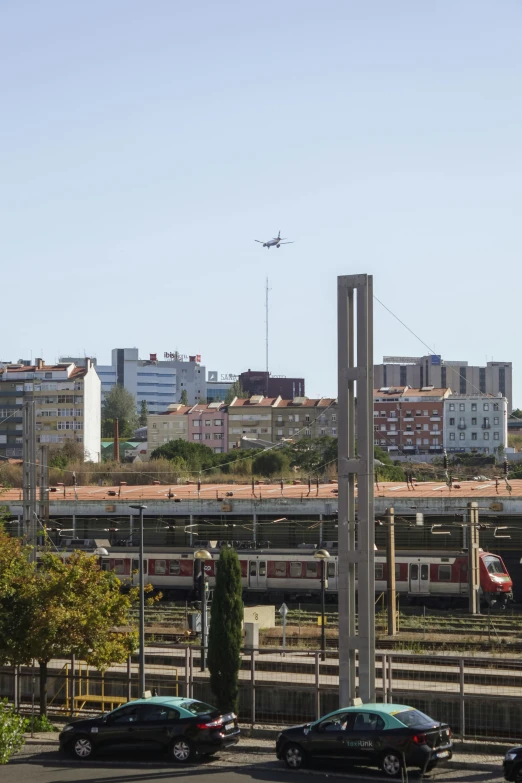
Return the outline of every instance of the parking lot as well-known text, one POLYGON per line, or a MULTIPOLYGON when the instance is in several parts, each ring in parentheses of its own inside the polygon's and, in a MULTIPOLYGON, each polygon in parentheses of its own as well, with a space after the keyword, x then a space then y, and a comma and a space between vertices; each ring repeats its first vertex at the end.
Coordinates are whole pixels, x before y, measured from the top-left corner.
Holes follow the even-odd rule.
MULTIPOLYGON (((340 780, 363 781, 384 781, 384 777, 377 770, 359 768, 346 772, 340 767, 326 769, 318 767, 298 773, 289 771, 269 753, 256 751, 250 746, 231 752, 224 752, 215 759, 199 763, 179 766, 154 753, 139 751, 107 752, 92 761, 78 762, 60 754, 53 744, 44 745, 28 744, 1 772, 2 783, 70 783, 163 783, 178 778, 188 778, 197 783, 250 783, 254 781, 265 781, 269 783, 310 783, 310 777, 327 778, 330 783, 340 780)), ((451 763, 445 768, 438 769, 426 776, 424 780, 436 783, 500 783, 503 779, 500 766, 501 757, 476 757, 468 762, 458 761, 459 766, 467 762, 472 768, 456 769, 451 763)), ((408 776, 408 781, 421 781, 420 773, 412 770, 408 776)))

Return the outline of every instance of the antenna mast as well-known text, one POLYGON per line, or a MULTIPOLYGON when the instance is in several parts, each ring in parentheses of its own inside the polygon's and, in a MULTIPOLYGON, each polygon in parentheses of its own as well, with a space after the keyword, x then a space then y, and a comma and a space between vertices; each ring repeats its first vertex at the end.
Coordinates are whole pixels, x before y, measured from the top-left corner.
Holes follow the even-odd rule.
POLYGON ((268 388, 269 366, 269 316, 268 318, 269 310, 269 291, 271 290, 269 287, 269 281, 267 276, 266 280, 265 293, 265 315, 266 337, 266 371, 267 375, 266 386, 266 394, 268 397, 268 388))

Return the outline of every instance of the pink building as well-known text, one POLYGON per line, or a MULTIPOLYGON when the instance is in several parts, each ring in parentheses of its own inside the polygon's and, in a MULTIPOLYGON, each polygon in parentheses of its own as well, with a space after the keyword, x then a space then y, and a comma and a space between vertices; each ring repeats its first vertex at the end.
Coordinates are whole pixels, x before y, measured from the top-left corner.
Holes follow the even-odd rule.
POLYGON ((194 405, 188 412, 188 438, 189 442, 198 442, 211 448, 216 453, 225 453, 228 449, 228 443, 227 406, 221 402, 215 402, 207 404, 205 403, 194 405))

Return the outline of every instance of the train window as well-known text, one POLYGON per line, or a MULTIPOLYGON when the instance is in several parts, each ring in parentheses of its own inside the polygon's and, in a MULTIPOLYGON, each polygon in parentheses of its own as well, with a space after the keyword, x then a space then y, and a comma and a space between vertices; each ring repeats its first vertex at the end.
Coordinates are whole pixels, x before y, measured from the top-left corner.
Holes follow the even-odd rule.
POLYGON ((400 580, 400 564, 396 563, 395 566, 395 578, 397 581, 400 580))
POLYGON ((483 558, 486 567, 489 573, 498 574, 504 574, 505 572, 501 562, 498 557, 491 556, 487 556, 483 558))
POLYGON ((166 572, 166 561, 164 560, 155 560, 155 573, 158 574, 165 574, 166 572))
POLYGON ((335 562, 329 562, 327 565, 327 574, 328 578, 335 578, 336 572, 335 568, 336 570, 335 562))
POLYGON ((410 579, 414 581, 418 580, 418 564, 410 564, 410 579))
POLYGON ((260 561, 259 564, 259 576, 263 576, 262 577, 266 576, 266 562, 264 561, 260 561))
POLYGON ((116 559, 118 560, 114 560, 114 563, 113 570, 115 574, 123 574, 124 572, 124 560, 122 559, 116 559))
POLYGON ((375 579, 378 580, 382 580, 384 571, 383 564, 377 563, 375 565, 375 579))
POLYGON ((275 565, 275 576, 278 577, 282 577, 286 576, 286 562, 276 562, 275 565))
POLYGON ((174 575, 179 575, 180 573, 180 561, 178 560, 173 560, 169 561, 169 574, 174 575))
POLYGON ((439 565, 438 570, 438 577, 439 581, 451 581, 451 565, 439 565))
POLYGON ((300 562, 291 562, 290 565, 290 577, 300 577, 302 572, 302 563, 300 562))
POLYGON ((315 562, 307 562, 306 565, 306 576, 309 577, 316 577, 317 575, 318 570, 317 565, 319 565, 315 562))
MULTIPOLYGON (((102 560, 101 569, 101 570, 105 571, 109 571, 110 569, 110 561, 108 560, 102 560)), ((40 565, 39 563, 38 566, 40 565)))
POLYGON ((257 574, 257 562, 255 561, 251 561, 250 564, 250 572, 249 570, 250 576, 256 576, 257 574))

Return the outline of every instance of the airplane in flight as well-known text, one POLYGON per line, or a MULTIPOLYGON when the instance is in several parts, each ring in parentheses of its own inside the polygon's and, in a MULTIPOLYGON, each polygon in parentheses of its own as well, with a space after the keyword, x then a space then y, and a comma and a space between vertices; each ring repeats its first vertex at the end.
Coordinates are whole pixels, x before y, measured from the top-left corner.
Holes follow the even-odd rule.
POLYGON ((287 238, 280 238, 280 229, 277 237, 269 240, 265 242, 258 240, 253 240, 270 249, 270 247, 275 246, 279 248, 281 244, 288 244, 295 243, 292 241, 282 241, 287 238))

